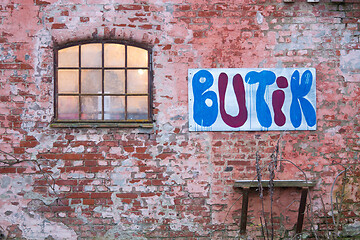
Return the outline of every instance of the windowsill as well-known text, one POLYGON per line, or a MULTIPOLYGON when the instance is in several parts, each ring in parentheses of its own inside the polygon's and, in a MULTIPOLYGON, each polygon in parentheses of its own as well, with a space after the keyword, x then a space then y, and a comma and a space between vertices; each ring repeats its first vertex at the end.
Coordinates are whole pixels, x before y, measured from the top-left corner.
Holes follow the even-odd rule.
POLYGON ((117 122, 52 122, 49 127, 56 128, 153 128, 153 125, 154 126, 152 122, 148 122, 144 123, 145 122, 139 123, 134 122, 130 123, 122 122, 123 123, 117 122))

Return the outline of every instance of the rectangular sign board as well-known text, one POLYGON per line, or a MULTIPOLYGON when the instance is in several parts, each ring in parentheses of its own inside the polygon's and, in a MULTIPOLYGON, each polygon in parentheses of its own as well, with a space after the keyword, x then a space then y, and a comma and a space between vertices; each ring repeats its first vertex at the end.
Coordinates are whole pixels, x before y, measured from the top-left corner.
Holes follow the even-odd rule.
POLYGON ((188 69, 189 115, 189 131, 250 131, 293 130, 316 130, 316 72, 314 68, 238 68, 222 69, 188 69))

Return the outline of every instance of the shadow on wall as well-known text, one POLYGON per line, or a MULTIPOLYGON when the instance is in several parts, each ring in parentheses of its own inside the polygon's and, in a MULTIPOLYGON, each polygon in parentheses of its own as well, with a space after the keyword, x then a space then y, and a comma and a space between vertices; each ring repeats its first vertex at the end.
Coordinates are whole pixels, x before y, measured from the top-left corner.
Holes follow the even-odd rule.
POLYGON ((5 237, 3 229, 0 227, 0 240, 6 239, 5 238, 5 237))

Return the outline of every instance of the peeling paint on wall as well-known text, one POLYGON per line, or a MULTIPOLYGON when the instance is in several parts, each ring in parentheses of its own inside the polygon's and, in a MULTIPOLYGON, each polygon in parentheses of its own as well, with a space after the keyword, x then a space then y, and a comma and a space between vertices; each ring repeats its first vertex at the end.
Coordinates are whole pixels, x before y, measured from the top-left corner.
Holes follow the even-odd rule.
MULTIPOLYGON (((346 166, 350 168, 346 181, 338 177, 333 197, 341 192, 342 184, 346 183, 342 213, 343 236, 355 235, 359 220, 359 197, 358 182, 360 94, 359 77, 359 5, 348 0, 341 4, 324 1, 314 4, 303 1, 288 3, 276 1, 221 1, 213 2, 193 0, 149 1, 128 0, 120 2, 105 0, 74 0, 68 1, 46 0, 5 0, 0 3, 0 187, 0 229, 10 239, 26 238, 31 239, 87 239, 100 238, 137 239, 180 238, 234 239, 238 237, 242 206, 242 190, 233 187, 234 180, 255 179, 257 174, 256 153, 259 157, 264 179, 269 178, 268 167, 281 135, 279 154, 297 165, 304 173, 290 163, 280 162, 276 169, 276 179, 303 179, 305 174, 308 179, 319 181, 310 196, 314 212, 320 216, 314 223, 320 234, 326 227, 326 220, 332 221, 329 192, 336 177, 346 166), (117 39, 134 41, 152 47, 154 127, 150 129, 106 128, 50 128, 53 113, 54 75, 53 45, 87 39, 117 39), (315 68, 317 75, 317 130, 298 132, 189 132, 187 73, 189 68, 315 68)), ((296 222, 299 193, 296 189, 275 189, 273 199, 276 233, 293 236, 296 222)), ((258 192, 250 194, 247 237, 255 238, 261 235, 260 221, 261 203, 258 192)), ((313 234, 307 220, 304 226, 304 237, 313 234)), ((264 193, 266 212, 269 216, 269 193, 264 193)))

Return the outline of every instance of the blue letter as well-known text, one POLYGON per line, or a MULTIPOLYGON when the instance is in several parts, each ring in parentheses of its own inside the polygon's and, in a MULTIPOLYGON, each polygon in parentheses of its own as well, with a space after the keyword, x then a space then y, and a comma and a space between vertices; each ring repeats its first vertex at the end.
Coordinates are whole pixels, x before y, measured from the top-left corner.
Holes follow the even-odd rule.
POLYGON ((192 80, 192 84, 194 99, 193 113, 193 117, 196 123, 201 126, 208 127, 212 125, 216 120, 218 113, 218 103, 216 93, 212 91, 205 91, 213 85, 214 79, 212 75, 209 71, 205 70, 199 70, 194 76, 192 80), (209 100, 206 102, 204 101, 209 100))
POLYGON ((313 77, 311 71, 307 70, 302 74, 301 79, 301 84, 299 84, 299 72, 297 69, 292 75, 291 80, 291 84, 292 100, 290 108, 290 117, 292 124, 297 129, 301 124, 302 119, 301 108, 308 126, 313 127, 316 123, 316 115, 315 110, 311 103, 307 99, 303 98, 309 93, 312 85, 312 79, 313 77))
POLYGON ((265 70, 259 73, 254 71, 249 72, 245 77, 245 82, 249 83, 247 84, 252 84, 259 83, 258 88, 256 94, 256 105, 257 117, 259 122, 261 126, 268 128, 271 126, 272 122, 271 113, 269 108, 266 102, 264 97, 265 95, 266 86, 273 84, 275 82, 276 76, 273 72, 265 70))

